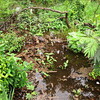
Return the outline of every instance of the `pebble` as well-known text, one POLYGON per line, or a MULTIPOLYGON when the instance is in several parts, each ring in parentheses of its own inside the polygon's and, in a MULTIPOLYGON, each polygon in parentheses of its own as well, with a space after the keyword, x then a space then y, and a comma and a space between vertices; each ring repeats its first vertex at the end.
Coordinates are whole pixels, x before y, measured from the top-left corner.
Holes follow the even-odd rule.
POLYGON ((100 82, 97 81, 96 84, 99 85, 100 83, 100 82))

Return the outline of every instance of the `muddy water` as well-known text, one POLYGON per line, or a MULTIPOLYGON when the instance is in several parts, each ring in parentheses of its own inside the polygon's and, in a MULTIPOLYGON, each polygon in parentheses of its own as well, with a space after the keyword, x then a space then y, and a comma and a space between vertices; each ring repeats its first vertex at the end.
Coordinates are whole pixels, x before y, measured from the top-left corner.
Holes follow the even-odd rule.
MULTIPOLYGON (((71 51, 67 49, 66 44, 62 43, 51 43, 47 45, 47 47, 49 52, 53 52, 54 54, 54 58, 58 61, 54 63, 56 72, 52 73, 50 73, 50 76, 45 79, 39 80, 38 87, 37 85, 36 91, 40 92, 45 93, 47 94, 50 100, 100 100, 100 84, 96 84, 99 83, 99 80, 90 80, 88 76, 88 72, 89 73, 91 69, 91 65, 87 58, 84 57, 83 54, 79 53, 78 54, 74 53, 71 51), (76 90, 81 89, 80 95, 79 96, 75 96, 75 93, 72 92, 74 88, 76 90), (62 69, 63 64, 67 59, 68 61, 68 67, 66 69, 62 69)), ((41 77, 39 73, 38 73, 36 77, 40 76, 41 77)), ((47 99, 42 99, 45 100, 49 100, 47 99)))

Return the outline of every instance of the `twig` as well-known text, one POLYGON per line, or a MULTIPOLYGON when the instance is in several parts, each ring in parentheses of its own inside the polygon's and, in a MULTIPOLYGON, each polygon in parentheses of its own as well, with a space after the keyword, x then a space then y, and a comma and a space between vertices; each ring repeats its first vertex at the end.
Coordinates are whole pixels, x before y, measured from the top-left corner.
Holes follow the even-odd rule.
POLYGON ((47 73, 56 73, 58 71, 47 71, 47 73))

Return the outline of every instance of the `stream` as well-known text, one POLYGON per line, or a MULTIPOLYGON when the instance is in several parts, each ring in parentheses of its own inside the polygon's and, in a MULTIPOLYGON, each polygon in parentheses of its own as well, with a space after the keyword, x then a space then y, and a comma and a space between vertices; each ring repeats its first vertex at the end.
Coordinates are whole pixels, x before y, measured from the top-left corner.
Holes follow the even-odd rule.
MULTIPOLYGON (((56 38, 53 36, 52 38, 48 35, 44 37, 46 38, 40 37, 31 37, 31 41, 30 38, 27 40, 31 42, 26 44, 22 51, 17 56, 28 62, 31 61, 34 63, 35 63, 35 65, 33 69, 37 69, 36 68, 40 71, 35 72, 34 70, 28 72, 28 79, 32 82, 35 87, 35 91, 39 94, 32 99, 30 100, 100 100, 100 80, 98 79, 95 80, 88 76, 90 75, 88 75, 92 70, 93 69, 92 66, 91 61, 87 58, 81 53, 75 53, 68 49, 67 44, 66 40, 65 43, 62 39, 56 38), (37 62, 33 60, 36 58, 38 58, 44 60, 45 56, 43 55, 46 53, 54 53, 53 58, 57 60, 57 62, 54 62, 53 67, 52 69, 49 69, 49 76, 47 77, 42 73, 40 72, 48 72, 45 65, 43 68, 40 61, 37 62), (64 62, 65 62, 68 61, 68 66, 64 67, 64 62)), ((27 90, 25 87, 21 89, 16 89, 15 92, 14 96, 14 100, 27 100, 25 96, 27 92, 29 93, 32 91, 27 90)))
MULTIPOLYGON (((41 93, 47 96, 42 97, 44 96, 41 96, 37 99, 41 98, 44 100, 77 100, 100 100, 100 84, 96 84, 99 83, 100 83, 100 81, 98 80, 91 80, 88 75, 89 72, 91 72, 92 68, 89 60, 87 58, 86 59, 82 53, 77 53, 77 54, 67 49, 66 44, 65 45, 62 43, 57 43, 51 44, 52 43, 48 44, 48 48, 49 52, 52 52, 52 50, 54 54, 54 58, 58 61, 54 63, 55 69, 58 72, 53 72, 49 74, 50 76, 46 78, 41 80, 41 78, 37 81, 39 82, 37 87, 36 90, 38 92, 42 91, 41 93), (68 64, 67 68, 63 69, 61 67, 66 60, 68 60, 68 64), (74 95, 76 94, 71 91, 76 90, 80 90, 78 89, 82 90, 80 91, 80 95, 76 96, 74 95)), ((37 75, 36 73, 36 77, 42 77, 42 75, 38 73, 37 75)))

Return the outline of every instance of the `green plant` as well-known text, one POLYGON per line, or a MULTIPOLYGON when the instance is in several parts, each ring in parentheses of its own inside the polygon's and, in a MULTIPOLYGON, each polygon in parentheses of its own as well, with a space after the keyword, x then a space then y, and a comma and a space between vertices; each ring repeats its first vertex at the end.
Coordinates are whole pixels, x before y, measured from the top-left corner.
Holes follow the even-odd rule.
POLYGON ((35 88, 35 86, 33 85, 28 84, 27 87, 28 90, 34 90, 35 88))
POLYGON ((26 93, 26 98, 29 100, 30 100, 36 96, 37 94, 38 93, 34 91, 30 93, 26 93))
POLYGON ((89 56, 87 57, 94 60, 94 65, 95 63, 94 69, 90 75, 94 78, 97 78, 95 77, 100 76, 100 66, 99 68, 100 64, 100 36, 99 32, 95 32, 90 30, 86 30, 84 33, 76 32, 69 33, 68 39, 69 45, 70 48, 75 51, 79 52, 83 52, 85 56, 89 56), (98 67, 95 67, 96 66, 98 67))
POLYGON ((35 3, 38 5, 45 6, 49 7, 47 6, 53 6, 57 3, 60 3, 66 0, 35 0, 35 3))
POLYGON ((24 62, 19 58, 15 57, 15 55, 13 54, 4 54, 0 52, 0 96, 3 96, 5 92, 5 95, 6 93, 9 98, 11 98, 9 97, 13 94, 13 90, 17 87, 19 87, 19 88, 24 86, 27 85, 27 80, 28 82, 27 75, 26 71, 30 70, 32 67, 34 65, 26 62, 24 62))
MULTIPOLYGON (((40 67, 45 67, 50 68, 54 66, 54 62, 56 62, 56 59, 53 58, 53 53, 45 53, 45 59, 41 59, 35 58, 35 62, 36 60, 39 64, 40 62, 40 67)), ((41 52, 40 50, 39 52, 41 52)))
POLYGON ((15 4, 15 0, 0 0, 0 21, 2 21, 6 20, 7 17, 11 17, 10 16, 14 11, 15 10, 10 7, 13 6, 15 4))
POLYGON ((33 11, 28 10, 23 12, 22 12, 18 15, 17 20, 19 20, 19 23, 17 24, 20 29, 28 30, 31 34, 38 34, 40 35, 51 30, 62 30, 66 28, 66 24, 65 22, 58 19, 60 17, 62 17, 61 14, 55 13, 50 11, 40 10, 31 10, 33 11))
POLYGON ((70 61, 66 60, 61 67, 60 65, 59 68, 64 69, 66 69, 68 66, 68 62, 70 61))
POLYGON ((93 77, 95 79, 99 77, 100 77, 100 63, 99 65, 95 65, 93 70, 91 70, 93 71, 88 74, 93 77))
POLYGON ((46 57, 46 63, 47 61, 46 66, 48 67, 52 67, 54 63, 55 61, 56 63, 56 59, 55 59, 51 56, 53 56, 53 53, 45 53, 46 57))
POLYGON ((2 93, 0 93, 0 100, 12 100, 8 98, 8 96, 7 92, 3 86, 4 85, 0 84, 0 90, 1 88, 0 92, 2 89, 2 93))
POLYGON ((28 93, 27 92, 26 97, 27 99, 30 100, 33 98, 32 94, 28 93))
POLYGON ((45 72, 42 71, 41 73, 45 76, 47 76, 45 77, 51 76, 45 72))
POLYGON ((63 65, 62 68, 62 69, 66 69, 68 65, 68 60, 66 60, 63 65))
POLYGON ((0 47, 2 47, 1 50, 3 49, 3 50, 7 52, 7 51, 10 52, 16 51, 20 51, 20 50, 22 47, 24 43, 23 39, 24 41, 24 37, 22 36, 23 37, 19 37, 14 33, 9 33, 7 34, 0 34, 0 47))
POLYGON ((67 39, 69 48, 71 48, 74 52, 78 53, 76 52, 81 52, 82 50, 82 46, 79 40, 81 39, 79 38, 83 35, 84 37, 84 34, 82 34, 78 32, 72 32, 67 34, 69 34, 69 36, 67 36, 67 39))
POLYGON ((27 89, 32 90, 32 92, 30 93, 26 93, 26 97, 28 100, 32 100, 30 99, 34 98, 34 95, 35 97, 38 93, 34 90, 35 88, 35 86, 33 85, 27 85, 27 89))
POLYGON ((71 22, 74 21, 78 20, 79 21, 84 21, 84 17, 83 17, 86 5, 87 4, 85 4, 80 0, 64 0, 66 1, 62 4, 66 7, 67 11, 69 11, 69 19, 71 22))
MULTIPOLYGON (((99 39, 100 34, 98 33, 96 33, 90 30, 88 30, 84 33, 76 32, 69 33, 68 41, 69 43, 69 47, 70 47, 74 50, 75 49, 76 51, 76 48, 79 52, 83 50, 84 54, 88 56, 89 58, 93 58, 95 55, 97 51, 98 53, 98 49, 100 45, 100 37, 99 39)), ((95 61, 98 60, 98 61, 100 60, 95 57, 94 59, 95 61)))
POLYGON ((6 21, 10 19, 12 15, 13 14, 19 11, 23 8, 31 6, 33 6, 33 3, 32 5, 31 0, 20 0, 22 1, 18 0, 0 0, 0 21, 6 21))
POLYGON ((76 91, 74 88, 72 92, 76 95, 74 96, 79 96, 80 95, 82 90, 81 89, 77 89, 76 91))

